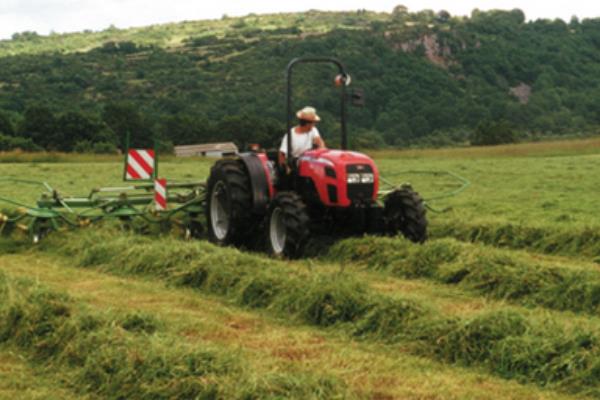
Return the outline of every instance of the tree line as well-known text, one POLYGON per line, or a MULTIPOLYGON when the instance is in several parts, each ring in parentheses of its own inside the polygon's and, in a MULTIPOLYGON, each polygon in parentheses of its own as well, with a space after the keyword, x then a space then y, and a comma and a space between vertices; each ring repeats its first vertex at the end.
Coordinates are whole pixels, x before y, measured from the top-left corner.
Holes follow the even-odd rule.
POLYGON ((174 144, 179 145, 222 141, 224 137, 234 142, 242 149, 248 148, 250 144, 259 143, 269 146, 276 146, 282 135, 283 126, 274 120, 260 118, 250 115, 237 115, 225 117, 218 121, 212 121, 204 117, 185 114, 176 114, 168 117, 157 124, 145 117, 132 103, 105 104, 100 115, 78 110, 73 110, 55 114, 48 106, 32 106, 27 108, 22 116, 18 116, 15 121, 14 115, 0 111, 0 151, 19 149, 27 151, 50 151, 96 153, 117 153, 123 150, 126 144, 126 135, 129 133, 132 146, 152 146, 156 143, 160 150, 170 152, 174 144))

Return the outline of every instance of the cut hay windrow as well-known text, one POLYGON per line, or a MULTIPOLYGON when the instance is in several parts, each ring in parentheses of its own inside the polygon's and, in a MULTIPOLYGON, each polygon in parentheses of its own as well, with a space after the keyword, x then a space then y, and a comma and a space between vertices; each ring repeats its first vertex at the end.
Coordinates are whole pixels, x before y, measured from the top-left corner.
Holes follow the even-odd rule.
MULTIPOLYGON (((297 266, 291 266, 284 262, 227 248, 223 248, 201 241, 190 243, 168 238, 161 239, 161 246, 156 241, 140 235, 117 234, 111 231, 86 231, 84 235, 70 236, 71 240, 63 238, 50 239, 40 247, 46 249, 59 249, 60 253, 71 258, 82 267, 98 267, 104 271, 118 274, 155 275, 175 285, 192 287, 217 296, 225 296, 240 305, 257 308, 266 308, 286 316, 293 316, 304 322, 321 326, 355 322, 372 311, 385 299, 386 308, 388 300, 372 291, 366 284, 358 281, 348 274, 316 272, 297 266)), ((398 300, 398 307, 408 310, 406 314, 415 317, 429 313, 428 307, 421 307, 411 300, 398 300)))
POLYGON ((524 256, 511 254, 507 251, 459 242, 453 239, 438 239, 416 246, 401 238, 366 237, 342 240, 329 249, 326 258, 339 263, 352 263, 376 270, 384 271, 401 278, 423 278, 449 285, 453 285, 490 298, 506 300, 526 306, 539 306, 562 311, 566 310, 597 315, 600 310, 600 271, 547 265, 524 256))
POLYGON ((273 373, 257 378, 250 373, 239 351, 233 351, 214 346, 188 344, 180 338, 170 335, 162 329, 163 324, 149 315, 137 313, 122 315, 113 312, 93 313, 64 294, 44 288, 30 281, 10 279, 0 271, 0 344, 11 347, 34 363, 43 366, 54 379, 81 395, 90 395, 105 398, 151 399, 248 399, 263 398, 326 399, 355 397, 341 382, 329 376, 314 376, 303 372, 273 373))
MULTIPOLYGON (((59 254, 68 257, 81 267, 95 267, 110 273, 128 275, 151 276, 179 286, 193 288, 207 294, 216 295, 241 306, 260 308, 276 316, 343 332, 353 337, 388 343, 397 343, 417 354, 460 365, 482 367, 500 376, 576 393, 600 396, 600 334, 575 324, 562 325, 548 317, 508 310, 480 313, 468 318, 449 317, 418 301, 383 295, 362 282, 358 282, 349 274, 337 274, 279 261, 226 248, 220 248, 204 242, 191 243, 165 238, 159 242, 145 237, 108 231, 88 231, 78 235, 57 236, 42 246, 42 250, 58 249, 59 254)), ((440 254, 452 258, 453 251, 444 247, 440 254)), ((441 256, 430 253, 432 261, 441 256)))
POLYGON ((593 227, 556 228, 548 226, 534 226, 508 223, 488 222, 481 222, 467 223, 441 220, 432 227, 429 236, 437 238, 452 237, 462 241, 484 244, 515 249, 527 249, 542 253, 580 257, 584 257, 594 261, 600 263, 600 230, 599 226, 593 227))

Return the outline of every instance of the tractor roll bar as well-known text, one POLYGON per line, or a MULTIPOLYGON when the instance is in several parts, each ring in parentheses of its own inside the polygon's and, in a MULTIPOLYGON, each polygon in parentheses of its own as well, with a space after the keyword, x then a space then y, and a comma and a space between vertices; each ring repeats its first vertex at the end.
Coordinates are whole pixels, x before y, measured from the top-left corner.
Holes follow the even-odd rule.
MULTIPOLYGON (((290 135, 292 127, 292 71, 294 66, 301 63, 333 63, 338 67, 339 73, 346 77, 348 76, 344 66, 338 59, 330 57, 300 57, 290 61, 286 68, 287 90, 287 135, 288 133, 287 148, 288 162, 292 168, 293 166, 293 161, 291 156, 292 152, 292 141, 290 135)), ((345 105, 346 101, 346 84, 341 84, 341 106, 340 110, 341 116, 341 129, 342 133, 341 144, 341 149, 346 150, 347 146, 346 117, 346 109, 345 105)))

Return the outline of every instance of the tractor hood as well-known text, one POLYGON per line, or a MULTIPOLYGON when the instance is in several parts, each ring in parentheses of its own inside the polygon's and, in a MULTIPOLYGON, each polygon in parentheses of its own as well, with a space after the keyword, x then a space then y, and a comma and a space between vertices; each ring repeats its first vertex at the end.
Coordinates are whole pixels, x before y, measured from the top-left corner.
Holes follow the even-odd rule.
POLYGON ((298 162, 299 176, 310 179, 317 191, 321 203, 327 206, 347 207, 353 204, 367 204, 377 199, 379 175, 376 165, 370 157, 357 152, 337 150, 320 149, 307 151, 300 157, 298 162))
POLYGON ((366 155, 361 153, 350 151, 326 149, 321 149, 317 150, 311 150, 304 152, 300 159, 301 160, 316 162, 322 162, 326 164, 332 164, 332 166, 343 166, 353 164, 369 164, 375 171, 375 165, 372 159, 366 155))

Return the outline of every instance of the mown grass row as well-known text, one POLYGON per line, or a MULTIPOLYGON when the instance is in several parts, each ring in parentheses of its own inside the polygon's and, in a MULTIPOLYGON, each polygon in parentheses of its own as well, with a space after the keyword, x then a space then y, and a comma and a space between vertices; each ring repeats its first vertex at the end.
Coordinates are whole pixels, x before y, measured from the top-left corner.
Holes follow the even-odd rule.
POLYGON ((341 263, 356 263, 375 270, 384 271, 402 278, 423 278, 450 285, 457 286, 466 290, 495 299, 501 299, 528 306, 539 306, 562 311, 566 310, 598 315, 600 311, 600 272, 595 270, 545 265, 528 257, 512 254, 508 251, 464 243, 451 239, 439 239, 430 241, 420 246, 416 246, 402 238, 363 237, 344 240, 331 247, 325 257, 330 260, 341 263))
POLYGON ((600 229, 593 227, 554 228, 547 226, 524 225, 520 224, 489 222, 459 223, 455 221, 442 221, 437 222, 432 228, 431 235, 436 238, 451 237, 464 241, 514 249, 527 249, 542 253, 580 257, 585 257, 600 264, 600 229))
POLYGON ((89 394, 107 398, 148 399, 202 399, 323 398, 354 398, 341 382, 328 376, 315 376, 300 372, 288 373, 275 373, 265 376, 255 376, 244 364, 243 358, 239 352, 216 347, 192 345, 166 333, 162 322, 149 315, 139 313, 119 314, 114 312, 94 313, 62 293, 46 289, 30 281, 11 279, 0 271, 0 344, 16 348, 32 362, 45 366, 60 382, 80 395, 89 394))
POLYGON ((443 315, 422 302, 383 295, 348 274, 335 274, 266 258, 229 249, 218 248, 204 242, 187 243, 167 238, 156 240, 138 236, 118 234, 108 231, 87 232, 49 240, 43 247, 70 258, 80 267, 95 267, 110 273, 159 277, 177 286, 188 287, 225 298, 240 306, 263 309, 275 315, 324 328, 340 330, 354 337, 390 343, 400 343, 415 353, 456 364, 478 366, 503 377, 600 397, 600 334, 576 327, 565 327, 544 317, 532 317, 513 310, 485 312, 470 318, 461 318, 443 315))

